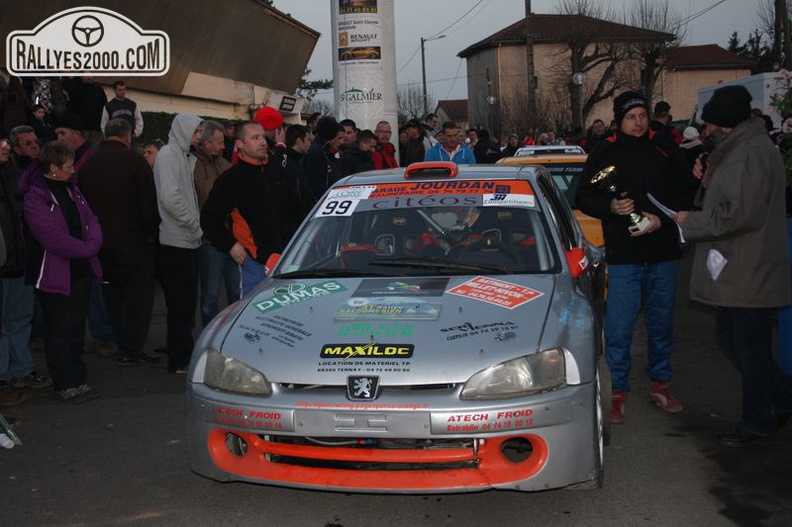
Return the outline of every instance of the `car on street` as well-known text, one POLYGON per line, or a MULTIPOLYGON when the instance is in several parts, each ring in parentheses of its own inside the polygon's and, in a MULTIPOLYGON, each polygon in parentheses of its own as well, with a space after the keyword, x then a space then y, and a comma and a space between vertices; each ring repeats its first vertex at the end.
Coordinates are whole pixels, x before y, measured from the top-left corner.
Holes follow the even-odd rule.
POLYGON ((317 204, 261 284, 243 299, 225 309, 204 330, 196 344, 188 374, 186 396, 188 461, 192 471, 212 479, 345 492, 440 493, 502 489, 536 491, 558 488, 590 489, 602 485, 604 445, 607 439, 610 383, 602 354, 602 255, 585 237, 549 171, 540 166, 462 166, 441 162, 357 174, 338 181, 317 204))
POLYGON ((585 150, 581 147, 577 145, 528 145, 517 149, 514 154, 515 157, 532 156, 546 154, 585 154, 585 150))
POLYGON ((516 152, 515 156, 500 158, 496 164, 514 166, 537 165, 545 166, 549 170, 554 181, 574 211, 576 217, 582 228, 587 239, 596 246, 604 251, 604 238, 600 220, 587 215, 575 207, 575 194, 583 177, 587 156, 579 146, 556 147, 556 152, 526 153, 520 155, 520 151, 516 152), (567 152, 566 149, 581 150, 567 152))

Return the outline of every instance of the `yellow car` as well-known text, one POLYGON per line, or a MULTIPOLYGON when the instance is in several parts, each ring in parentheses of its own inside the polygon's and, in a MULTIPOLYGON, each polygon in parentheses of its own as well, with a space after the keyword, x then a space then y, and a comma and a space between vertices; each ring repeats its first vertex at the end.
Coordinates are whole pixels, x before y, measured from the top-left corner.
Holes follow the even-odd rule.
POLYGON ((557 185, 573 209, 587 239, 594 245, 600 248, 604 247, 604 239, 600 220, 589 216, 583 213, 575 207, 575 193, 582 177, 587 157, 587 154, 575 154, 560 153, 556 154, 542 154, 507 157, 498 160, 496 164, 511 165, 543 165, 548 169, 557 185))

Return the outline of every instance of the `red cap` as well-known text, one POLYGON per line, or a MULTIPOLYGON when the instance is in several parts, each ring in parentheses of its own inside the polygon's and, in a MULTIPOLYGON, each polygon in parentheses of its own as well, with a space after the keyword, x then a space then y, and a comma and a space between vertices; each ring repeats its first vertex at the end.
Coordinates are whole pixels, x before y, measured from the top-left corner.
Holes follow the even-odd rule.
POLYGON ((282 116, 275 108, 268 106, 264 106, 255 113, 254 120, 262 125, 265 131, 277 130, 277 128, 281 127, 284 121, 282 116))

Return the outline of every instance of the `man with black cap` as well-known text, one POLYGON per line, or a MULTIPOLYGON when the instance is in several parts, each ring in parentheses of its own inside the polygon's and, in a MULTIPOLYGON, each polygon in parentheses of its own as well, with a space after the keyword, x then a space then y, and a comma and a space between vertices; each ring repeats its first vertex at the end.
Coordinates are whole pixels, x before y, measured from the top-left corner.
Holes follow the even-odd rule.
POLYGON ((314 203, 319 200, 326 190, 341 177, 339 150, 344 138, 344 132, 337 120, 330 116, 320 119, 316 126, 316 134, 303 161, 307 181, 310 186, 312 195, 311 199, 314 203))
POLYGON ((698 197, 702 211, 678 213, 675 218, 687 239, 696 242, 690 288, 690 299, 717 307, 716 334, 718 343, 742 377, 742 415, 734 431, 717 436, 719 443, 728 446, 741 446, 758 442, 776 432, 792 415, 792 378, 783 374, 772 356, 772 325, 777 307, 789 304, 792 299, 787 245, 784 196, 785 170, 781 157, 767 134, 762 119, 751 116, 750 93, 742 86, 727 86, 717 89, 702 111, 708 138, 716 144, 705 165, 698 159, 694 173, 702 179, 698 197))
POLYGON ((654 131, 661 138, 678 145, 682 142, 683 137, 672 125, 673 117, 670 112, 671 108, 670 104, 665 101, 660 101, 654 105, 653 115, 653 119, 650 123, 650 129, 654 131))
POLYGON ((630 386, 629 379, 631 364, 630 350, 635 321, 642 306, 645 310, 648 338, 648 364, 645 370, 650 380, 649 394, 652 401, 665 411, 674 413, 682 410, 682 405, 670 394, 668 383, 672 380, 671 355, 673 344, 673 320, 678 260, 681 256, 679 235, 674 222, 658 210, 646 196, 649 192, 662 203, 677 210, 690 208, 697 184, 683 158, 669 151, 666 145, 657 142, 649 128, 648 104, 642 94, 627 91, 615 98, 614 113, 619 129, 599 145, 588 157, 583 181, 577 191, 576 202, 581 211, 602 220, 609 274, 608 295, 605 323, 606 358, 612 375, 612 423, 625 422, 625 405, 630 386), (613 192, 604 185, 591 181, 601 170, 615 166, 612 183, 618 191, 613 192), (635 232, 630 231, 630 213, 642 213, 647 219, 645 227, 635 232))
POLYGON ((406 167, 411 163, 423 161, 425 156, 426 150, 423 142, 424 136, 423 127, 418 119, 411 119, 404 125, 407 133, 407 142, 404 148, 400 153, 402 158, 400 162, 401 166, 406 167))
POLYGON ((94 151, 84 134, 84 126, 81 118, 75 112, 67 111, 62 113, 56 123, 55 131, 58 140, 67 144, 75 153, 75 160, 74 165, 75 173, 78 172, 81 166, 94 151))

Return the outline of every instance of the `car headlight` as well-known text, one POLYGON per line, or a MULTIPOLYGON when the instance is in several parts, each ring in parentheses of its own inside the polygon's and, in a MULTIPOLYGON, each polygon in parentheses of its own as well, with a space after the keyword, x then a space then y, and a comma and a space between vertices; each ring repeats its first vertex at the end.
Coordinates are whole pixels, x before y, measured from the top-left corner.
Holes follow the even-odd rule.
POLYGON ((551 349, 501 363, 474 374, 466 383, 461 394, 461 399, 494 399, 518 397, 556 389, 565 385, 565 362, 563 350, 559 349, 551 349))
POLYGON ((238 360, 224 355, 212 348, 206 351, 206 364, 203 383, 215 389, 249 395, 267 396, 272 393, 270 383, 263 374, 238 360))

